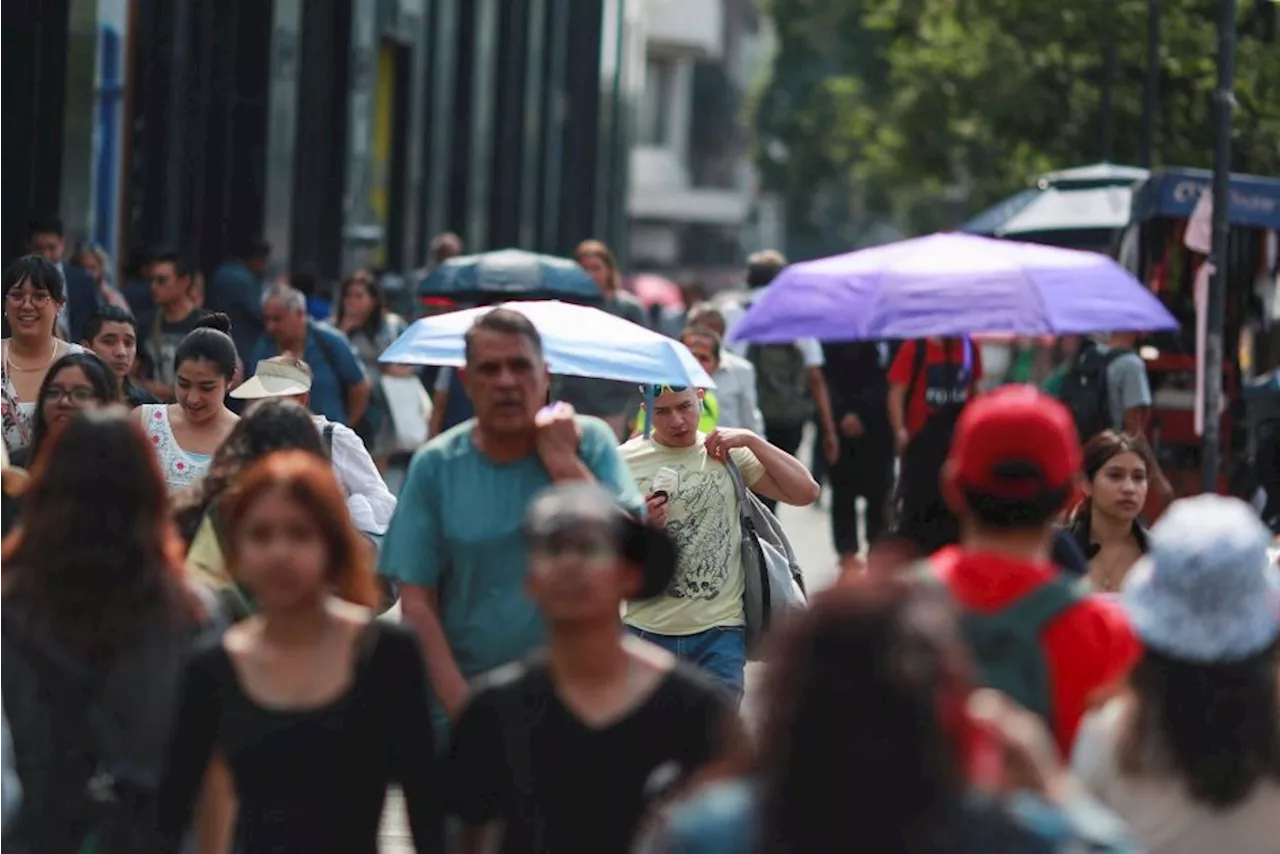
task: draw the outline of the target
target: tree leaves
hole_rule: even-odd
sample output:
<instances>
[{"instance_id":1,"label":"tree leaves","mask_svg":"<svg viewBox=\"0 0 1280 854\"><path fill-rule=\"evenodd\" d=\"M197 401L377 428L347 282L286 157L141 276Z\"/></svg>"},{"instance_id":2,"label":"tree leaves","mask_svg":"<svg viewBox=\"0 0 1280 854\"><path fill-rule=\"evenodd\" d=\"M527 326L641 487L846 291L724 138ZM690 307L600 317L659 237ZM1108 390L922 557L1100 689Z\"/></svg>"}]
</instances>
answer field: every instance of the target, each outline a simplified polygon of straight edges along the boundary
<instances>
[{"instance_id":1,"label":"tree leaves","mask_svg":"<svg viewBox=\"0 0 1280 854\"><path fill-rule=\"evenodd\" d=\"M770 72L750 100L755 154L766 188L784 195L795 242L821 252L847 249L887 219L908 233L947 226L1020 189L1033 174L1100 160L1107 41L1114 41L1115 59L1111 101L1112 161L1138 163L1146 62L1147 0L1075 0L1071 3L1014 0L769 0L763 4L776 23L778 49ZM1155 164L1208 167L1212 159L1217 40L1214 3L1204 0L1161 0L1161 77ZM1280 174L1280 5L1266 0L1240 0L1233 166L1237 171Z\"/></svg>"}]
</instances>

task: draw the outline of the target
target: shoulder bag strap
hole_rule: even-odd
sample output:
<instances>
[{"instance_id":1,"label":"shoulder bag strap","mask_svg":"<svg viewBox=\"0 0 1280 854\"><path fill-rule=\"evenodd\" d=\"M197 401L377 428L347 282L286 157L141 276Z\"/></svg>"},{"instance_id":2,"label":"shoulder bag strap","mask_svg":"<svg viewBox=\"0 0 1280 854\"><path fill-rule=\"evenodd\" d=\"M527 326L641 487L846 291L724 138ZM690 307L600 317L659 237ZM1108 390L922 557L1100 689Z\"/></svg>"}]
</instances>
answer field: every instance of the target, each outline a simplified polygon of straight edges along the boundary
<instances>
[{"instance_id":1,"label":"shoulder bag strap","mask_svg":"<svg viewBox=\"0 0 1280 854\"><path fill-rule=\"evenodd\" d=\"M318 342L331 371L338 382L344 395L349 391L349 385L342 379L342 374L338 369L337 361L333 348L333 344L329 339L324 329L318 325L308 321L311 334L315 335Z\"/></svg>"},{"instance_id":2,"label":"shoulder bag strap","mask_svg":"<svg viewBox=\"0 0 1280 854\"><path fill-rule=\"evenodd\" d=\"M903 417L904 424L909 423L909 414L918 382L926 362L928 341L924 339L919 339L906 343L902 346L913 346L915 350L913 357L913 365L904 400Z\"/></svg>"}]
</instances>

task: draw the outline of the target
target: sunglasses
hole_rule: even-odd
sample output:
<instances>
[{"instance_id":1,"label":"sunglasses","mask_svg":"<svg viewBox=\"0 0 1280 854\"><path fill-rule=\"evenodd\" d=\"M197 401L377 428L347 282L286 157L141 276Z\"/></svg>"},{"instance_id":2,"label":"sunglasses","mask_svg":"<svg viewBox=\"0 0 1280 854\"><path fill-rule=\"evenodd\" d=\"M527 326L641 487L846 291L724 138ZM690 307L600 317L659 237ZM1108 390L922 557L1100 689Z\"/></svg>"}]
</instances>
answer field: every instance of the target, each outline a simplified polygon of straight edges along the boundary
<instances>
[{"instance_id":1,"label":"sunglasses","mask_svg":"<svg viewBox=\"0 0 1280 854\"><path fill-rule=\"evenodd\" d=\"M646 392L651 388L654 396L656 397L666 393L681 393L688 390L689 386L664 384L662 385L654 385L650 387L641 386L641 391Z\"/></svg>"}]
</instances>

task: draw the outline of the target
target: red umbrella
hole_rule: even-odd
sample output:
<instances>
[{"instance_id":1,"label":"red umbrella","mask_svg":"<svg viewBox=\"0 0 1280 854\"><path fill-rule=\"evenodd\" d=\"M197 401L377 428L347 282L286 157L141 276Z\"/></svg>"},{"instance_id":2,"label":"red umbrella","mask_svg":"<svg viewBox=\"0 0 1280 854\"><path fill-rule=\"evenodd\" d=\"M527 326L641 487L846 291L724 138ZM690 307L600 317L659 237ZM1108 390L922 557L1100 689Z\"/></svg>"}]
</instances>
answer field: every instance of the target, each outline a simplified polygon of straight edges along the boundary
<instances>
[{"instance_id":1,"label":"red umbrella","mask_svg":"<svg viewBox=\"0 0 1280 854\"><path fill-rule=\"evenodd\" d=\"M649 308L655 305L677 309L684 307L684 298L680 287L675 283L658 275L650 274L641 274L631 278L630 287L642 304Z\"/></svg>"}]
</instances>

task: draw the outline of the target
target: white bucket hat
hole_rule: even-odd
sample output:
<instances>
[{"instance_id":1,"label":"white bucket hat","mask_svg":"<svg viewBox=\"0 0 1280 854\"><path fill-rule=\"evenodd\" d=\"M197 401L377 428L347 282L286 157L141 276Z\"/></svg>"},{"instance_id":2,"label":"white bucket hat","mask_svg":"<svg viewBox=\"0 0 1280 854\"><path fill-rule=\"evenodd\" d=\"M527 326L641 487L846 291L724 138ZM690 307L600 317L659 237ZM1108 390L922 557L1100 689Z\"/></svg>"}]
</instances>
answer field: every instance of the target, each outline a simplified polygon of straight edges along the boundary
<instances>
[{"instance_id":1,"label":"white bucket hat","mask_svg":"<svg viewBox=\"0 0 1280 854\"><path fill-rule=\"evenodd\" d=\"M1225 663L1243 660L1263 651L1280 636L1280 580L1269 560L1268 548L1271 535L1251 507L1238 499L1206 494L1180 500L1172 504L1150 532L1150 550L1128 575L1121 600L1143 642L1155 650L1186 661L1201 663Z\"/></svg>"}]
</instances>

